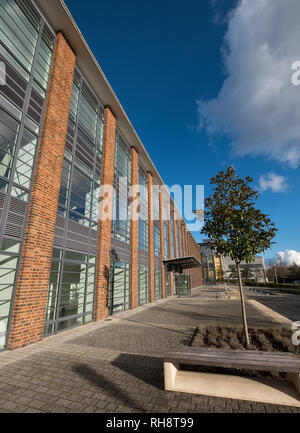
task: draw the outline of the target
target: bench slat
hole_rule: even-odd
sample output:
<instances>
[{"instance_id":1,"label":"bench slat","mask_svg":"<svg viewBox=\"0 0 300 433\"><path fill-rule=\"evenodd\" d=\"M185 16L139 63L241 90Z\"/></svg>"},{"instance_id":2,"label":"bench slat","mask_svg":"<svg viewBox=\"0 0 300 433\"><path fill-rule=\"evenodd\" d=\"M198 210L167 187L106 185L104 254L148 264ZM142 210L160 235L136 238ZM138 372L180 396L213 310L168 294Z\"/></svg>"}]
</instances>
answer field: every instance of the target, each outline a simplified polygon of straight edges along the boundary
<instances>
[{"instance_id":1,"label":"bench slat","mask_svg":"<svg viewBox=\"0 0 300 433\"><path fill-rule=\"evenodd\" d=\"M294 354L287 352L273 352L253 351L210 348L197 348L189 346L181 346L177 347L172 347L164 357L164 362L174 362L184 364L221 367L228 368L238 368L280 372L295 373L300 373L300 361Z\"/></svg>"}]
</instances>

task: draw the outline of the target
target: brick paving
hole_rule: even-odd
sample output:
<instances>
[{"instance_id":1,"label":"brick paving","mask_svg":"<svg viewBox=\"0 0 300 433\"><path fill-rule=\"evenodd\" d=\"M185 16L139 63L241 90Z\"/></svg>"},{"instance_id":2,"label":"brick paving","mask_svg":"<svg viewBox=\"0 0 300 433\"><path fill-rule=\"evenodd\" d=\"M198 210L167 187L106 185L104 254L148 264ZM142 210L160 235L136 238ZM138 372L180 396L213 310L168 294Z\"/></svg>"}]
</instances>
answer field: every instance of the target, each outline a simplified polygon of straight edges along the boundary
<instances>
[{"instance_id":1,"label":"brick paving","mask_svg":"<svg viewBox=\"0 0 300 433\"><path fill-rule=\"evenodd\" d=\"M43 340L30 346L10 352L0 353L0 412L86 413L155 412L160 413L253 412L300 412L298 408L262 404L244 401L164 391L163 386L163 364L162 357L171 345L188 344L197 325L205 322L240 323L239 301L231 300L215 299L214 288L201 288L193 291L192 298L171 298L124 313L102 322L94 322ZM248 304L248 318L250 326L277 326L276 322Z\"/></svg>"}]
</instances>

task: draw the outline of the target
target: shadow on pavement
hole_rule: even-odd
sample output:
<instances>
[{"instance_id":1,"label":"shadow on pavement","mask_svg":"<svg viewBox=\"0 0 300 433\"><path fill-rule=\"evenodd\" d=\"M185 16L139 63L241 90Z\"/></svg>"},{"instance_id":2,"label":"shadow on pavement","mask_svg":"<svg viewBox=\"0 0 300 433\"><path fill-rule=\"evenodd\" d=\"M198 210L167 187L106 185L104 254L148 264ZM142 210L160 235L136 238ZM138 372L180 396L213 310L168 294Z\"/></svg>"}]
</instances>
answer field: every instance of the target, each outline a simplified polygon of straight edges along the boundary
<instances>
[{"instance_id":1,"label":"shadow on pavement","mask_svg":"<svg viewBox=\"0 0 300 433\"><path fill-rule=\"evenodd\" d=\"M98 387L109 396L113 396L117 398L126 406L136 409L144 411L140 404L134 400L130 398L130 396L125 393L115 384L109 381L96 371L90 367L84 364L76 364L72 366L72 370L80 376Z\"/></svg>"},{"instance_id":2,"label":"shadow on pavement","mask_svg":"<svg viewBox=\"0 0 300 433\"><path fill-rule=\"evenodd\" d=\"M140 380L144 382L161 390L164 390L164 378L163 359L158 357L147 356L131 354L121 354L110 364Z\"/></svg>"}]
</instances>

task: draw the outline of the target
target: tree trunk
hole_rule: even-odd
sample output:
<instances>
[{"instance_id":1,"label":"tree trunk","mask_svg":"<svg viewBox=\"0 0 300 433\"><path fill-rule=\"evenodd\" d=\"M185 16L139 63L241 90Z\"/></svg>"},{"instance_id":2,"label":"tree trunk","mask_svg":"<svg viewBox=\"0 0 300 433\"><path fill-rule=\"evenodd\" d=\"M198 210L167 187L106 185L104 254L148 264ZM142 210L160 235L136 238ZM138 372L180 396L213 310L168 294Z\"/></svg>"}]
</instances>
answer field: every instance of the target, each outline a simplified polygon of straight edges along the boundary
<instances>
[{"instance_id":1,"label":"tree trunk","mask_svg":"<svg viewBox=\"0 0 300 433\"><path fill-rule=\"evenodd\" d=\"M244 295L243 291L241 274L240 269L240 265L241 264L237 263L236 264L237 269L239 286L241 301L242 315L244 328L246 343L246 347L249 348L250 342L249 338L247 321L245 305Z\"/></svg>"}]
</instances>

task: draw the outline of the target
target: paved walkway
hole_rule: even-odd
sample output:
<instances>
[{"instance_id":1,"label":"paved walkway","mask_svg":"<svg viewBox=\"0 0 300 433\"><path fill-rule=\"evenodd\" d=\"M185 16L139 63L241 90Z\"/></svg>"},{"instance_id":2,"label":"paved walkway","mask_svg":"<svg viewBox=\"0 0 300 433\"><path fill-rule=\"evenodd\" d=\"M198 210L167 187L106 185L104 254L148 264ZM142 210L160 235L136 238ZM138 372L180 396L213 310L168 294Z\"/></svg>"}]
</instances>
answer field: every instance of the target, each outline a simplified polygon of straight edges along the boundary
<instances>
[{"instance_id":1,"label":"paved walkway","mask_svg":"<svg viewBox=\"0 0 300 433\"><path fill-rule=\"evenodd\" d=\"M163 413L182 412L300 412L300 409L234 400L163 391L163 366L162 357L171 345L188 344L197 325L207 322L240 323L240 305L238 300L216 299L216 293L213 287L202 287L194 290L191 298L171 298L141 307L136 310L122 313L106 321L92 323L48 338L38 343L19 350L0 353L0 412L159 412ZM247 307L249 326L276 326L276 321L249 303Z\"/></svg>"}]
</instances>

